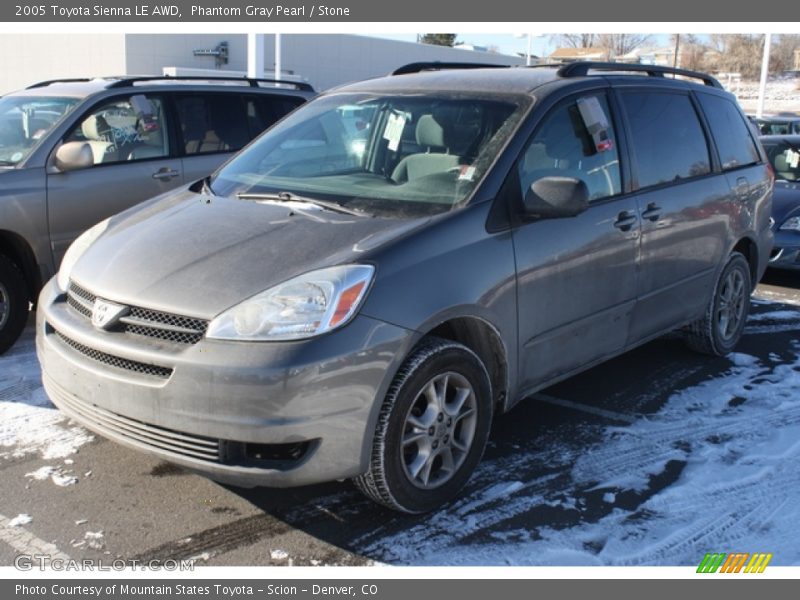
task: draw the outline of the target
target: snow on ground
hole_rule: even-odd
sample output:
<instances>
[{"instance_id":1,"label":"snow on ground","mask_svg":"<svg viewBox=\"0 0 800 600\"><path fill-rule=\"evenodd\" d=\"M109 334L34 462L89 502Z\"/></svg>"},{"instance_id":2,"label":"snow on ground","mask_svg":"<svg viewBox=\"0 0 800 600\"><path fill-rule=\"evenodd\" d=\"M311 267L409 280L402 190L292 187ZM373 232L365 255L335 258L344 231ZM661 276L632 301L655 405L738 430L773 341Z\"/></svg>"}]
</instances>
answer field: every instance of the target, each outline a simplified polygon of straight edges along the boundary
<instances>
[{"instance_id":1,"label":"snow on ground","mask_svg":"<svg viewBox=\"0 0 800 600\"><path fill-rule=\"evenodd\" d=\"M13 348L0 358L0 459L16 458L31 454L37 454L47 460L63 458L76 452L79 447L93 439L87 431L71 423L51 404L42 387L40 369L36 355L32 328L29 328Z\"/></svg>"},{"instance_id":2,"label":"snow on ground","mask_svg":"<svg viewBox=\"0 0 800 600\"><path fill-rule=\"evenodd\" d=\"M486 492L476 491L447 509L429 516L405 530L387 536L376 530L360 539L364 553L387 563L449 565L521 564L526 565L695 565L705 552L758 551L774 553L774 564L800 564L800 469L800 341L793 341L789 362L773 353L765 362L743 353L732 353L728 370L713 379L674 393L657 414L641 418L629 425L604 427L596 444L575 447L567 439L548 447L543 456L529 453L482 463L475 479L478 487L486 485ZM777 310L756 315L752 321L772 327L752 334L800 330L797 312ZM526 472L538 457L552 474L532 480L497 483L497 479ZM482 530L491 532L489 541L476 535Z\"/></svg>"}]
</instances>

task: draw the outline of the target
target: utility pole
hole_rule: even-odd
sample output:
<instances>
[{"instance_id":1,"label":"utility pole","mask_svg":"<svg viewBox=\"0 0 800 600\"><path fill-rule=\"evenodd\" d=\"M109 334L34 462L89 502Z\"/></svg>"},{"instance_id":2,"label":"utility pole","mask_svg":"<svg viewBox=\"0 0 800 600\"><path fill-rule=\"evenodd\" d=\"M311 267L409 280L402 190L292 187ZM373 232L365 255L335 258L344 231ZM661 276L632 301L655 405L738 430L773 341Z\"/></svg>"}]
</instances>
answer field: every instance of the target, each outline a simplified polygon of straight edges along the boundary
<instances>
[{"instance_id":1,"label":"utility pole","mask_svg":"<svg viewBox=\"0 0 800 600\"><path fill-rule=\"evenodd\" d=\"M756 116L760 118L763 116L767 78L769 69L769 64L771 40L771 33L766 33L764 39L764 44L760 82L758 101Z\"/></svg>"}]
</instances>

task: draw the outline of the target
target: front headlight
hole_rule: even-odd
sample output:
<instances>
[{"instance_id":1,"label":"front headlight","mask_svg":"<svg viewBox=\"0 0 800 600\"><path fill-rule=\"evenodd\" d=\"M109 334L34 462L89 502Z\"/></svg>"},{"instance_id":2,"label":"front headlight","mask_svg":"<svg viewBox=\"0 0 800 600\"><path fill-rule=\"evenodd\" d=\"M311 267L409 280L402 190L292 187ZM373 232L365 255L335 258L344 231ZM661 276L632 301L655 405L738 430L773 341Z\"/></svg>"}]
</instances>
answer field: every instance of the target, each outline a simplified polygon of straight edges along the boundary
<instances>
[{"instance_id":1,"label":"front headlight","mask_svg":"<svg viewBox=\"0 0 800 600\"><path fill-rule=\"evenodd\" d=\"M57 277L57 284L62 291L66 291L70 278L72 269L80 258L91 245L108 227L109 218L92 227L79 236L70 246L64 256Z\"/></svg>"},{"instance_id":2,"label":"front headlight","mask_svg":"<svg viewBox=\"0 0 800 600\"><path fill-rule=\"evenodd\" d=\"M345 324L355 313L366 294L374 275L374 267L369 265L344 265L312 271L271 288L229 309L212 320L207 331L207 338L231 340L274 341L294 340L313 337L332 330Z\"/></svg>"},{"instance_id":3,"label":"front headlight","mask_svg":"<svg viewBox=\"0 0 800 600\"><path fill-rule=\"evenodd\" d=\"M785 230L800 231L800 216L795 216L790 218L783 222L779 229L781 230Z\"/></svg>"}]
</instances>

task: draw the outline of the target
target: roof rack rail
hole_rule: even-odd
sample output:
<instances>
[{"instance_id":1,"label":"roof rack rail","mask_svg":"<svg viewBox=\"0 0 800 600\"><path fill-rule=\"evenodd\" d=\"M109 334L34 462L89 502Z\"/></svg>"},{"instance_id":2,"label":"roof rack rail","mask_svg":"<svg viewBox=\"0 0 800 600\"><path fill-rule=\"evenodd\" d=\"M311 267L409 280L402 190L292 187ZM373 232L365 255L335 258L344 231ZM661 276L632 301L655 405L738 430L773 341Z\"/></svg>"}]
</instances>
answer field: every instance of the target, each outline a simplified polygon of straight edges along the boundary
<instances>
[{"instance_id":1,"label":"roof rack rail","mask_svg":"<svg viewBox=\"0 0 800 600\"><path fill-rule=\"evenodd\" d=\"M509 65L463 62L445 62L433 61L431 62L415 62L404 65L394 70L391 74L392 76L417 73L424 71L432 71L456 69L500 68L509 68Z\"/></svg>"},{"instance_id":2,"label":"roof rack rail","mask_svg":"<svg viewBox=\"0 0 800 600\"><path fill-rule=\"evenodd\" d=\"M646 73L652 77L662 77L666 74L678 75L701 80L705 85L718 88L723 88L717 79L707 74L695 71L656 65L584 61L578 61L561 66L556 73L562 77L571 77L586 76L590 70L603 71L613 71Z\"/></svg>"},{"instance_id":3,"label":"roof rack rail","mask_svg":"<svg viewBox=\"0 0 800 600\"><path fill-rule=\"evenodd\" d=\"M64 78L62 79L56 79L41 81L31 85L27 86L26 90L27 89L33 89L37 88L46 87L52 84L59 83L67 83L88 82L92 80L91 78Z\"/></svg>"},{"instance_id":4,"label":"roof rack rail","mask_svg":"<svg viewBox=\"0 0 800 600\"><path fill-rule=\"evenodd\" d=\"M158 76L127 76L119 79L107 87L111 89L126 87L132 87L135 83L151 81L228 81L246 83L251 87L260 87L260 83L268 83L292 86L301 91L315 92L314 88L310 84L305 82L279 79L259 78L252 78L240 76L179 76L162 75Z\"/></svg>"}]
</instances>

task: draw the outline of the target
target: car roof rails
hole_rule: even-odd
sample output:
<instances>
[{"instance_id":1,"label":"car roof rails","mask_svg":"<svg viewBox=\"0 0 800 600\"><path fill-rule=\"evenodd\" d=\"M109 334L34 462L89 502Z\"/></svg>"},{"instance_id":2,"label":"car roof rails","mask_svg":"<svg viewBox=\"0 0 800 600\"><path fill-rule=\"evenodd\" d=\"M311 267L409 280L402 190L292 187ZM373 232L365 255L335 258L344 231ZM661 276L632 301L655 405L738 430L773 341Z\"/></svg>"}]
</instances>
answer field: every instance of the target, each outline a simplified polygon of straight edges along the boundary
<instances>
[{"instance_id":1,"label":"car roof rails","mask_svg":"<svg viewBox=\"0 0 800 600\"><path fill-rule=\"evenodd\" d=\"M64 78L62 79L56 79L41 81L31 85L27 86L26 90L27 89L33 89L37 88L46 87L52 84L59 83L83 83L88 82L93 80L90 78Z\"/></svg>"},{"instance_id":2,"label":"car roof rails","mask_svg":"<svg viewBox=\"0 0 800 600\"><path fill-rule=\"evenodd\" d=\"M392 76L417 73L424 71L433 71L457 69L502 68L509 68L509 65L463 62L445 62L433 61L431 62L415 62L404 65L394 70L391 74Z\"/></svg>"},{"instance_id":3,"label":"car roof rails","mask_svg":"<svg viewBox=\"0 0 800 600\"><path fill-rule=\"evenodd\" d=\"M685 77L701 80L705 85L722 89L722 86L717 79L707 74L695 71L656 65L583 61L579 61L562 65L556 73L561 77L573 77L586 76L590 70L645 73L652 77L662 77L666 74L679 75Z\"/></svg>"},{"instance_id":4,"label":"car roof rails","mask_svg":"<svg viewBox=\"0 0 800 600\"><path fill-rule=\"evenodd\" d=\"M162 75L158 76L127 76L120 78L109 85L107 89L113 89L133 86L137 83L155 81L186 81L209 82L225 81L237 83L246 83L251 87L260 87L262 83L292 86L301 91L314 92L314 88L308 83L300 81L278 79L258 78L252 78L241 76L179 76Z\"/></svg>"}]
</instances>

